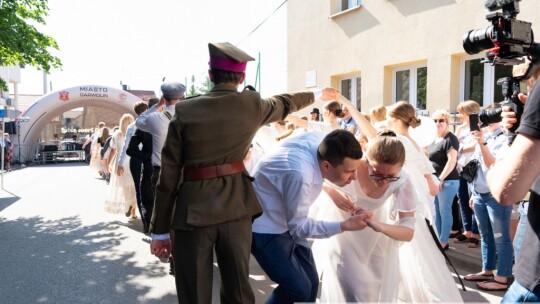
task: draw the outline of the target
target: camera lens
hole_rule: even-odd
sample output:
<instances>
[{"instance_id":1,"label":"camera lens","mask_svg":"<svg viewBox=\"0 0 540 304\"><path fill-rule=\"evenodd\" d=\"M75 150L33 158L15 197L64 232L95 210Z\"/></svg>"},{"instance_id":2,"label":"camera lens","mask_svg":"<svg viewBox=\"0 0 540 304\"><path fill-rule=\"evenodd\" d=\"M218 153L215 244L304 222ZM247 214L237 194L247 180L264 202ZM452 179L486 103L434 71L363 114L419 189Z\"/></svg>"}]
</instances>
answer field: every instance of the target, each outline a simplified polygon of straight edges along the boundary
<instances>
[{"instance_id":1,"label":"camera lens","mask_svg":"<svg viewBox=\"0 0 540 304\"><path fill-rule=\"evenodd\" d=\"M466 52L471 55L476 54L484 50L493 48L494 45L491 39L493 31L493 26L489 26L489 27L482 29L471 30L463 36L463 47Z\"/></svg>"},{"instance_id":2,"label":"camera lens","mask_svg":"<svg viewBox=\"0 0 540 304\"><path fill-rule=\"evenodd\" d=\"M483 110L479 112L479 119L481 123L481 127L487 127L489 124L501 122L502 120L501 114L502 112L502 108L494 108L496 109L487 110Z\"/></svg>"}]
</instances>

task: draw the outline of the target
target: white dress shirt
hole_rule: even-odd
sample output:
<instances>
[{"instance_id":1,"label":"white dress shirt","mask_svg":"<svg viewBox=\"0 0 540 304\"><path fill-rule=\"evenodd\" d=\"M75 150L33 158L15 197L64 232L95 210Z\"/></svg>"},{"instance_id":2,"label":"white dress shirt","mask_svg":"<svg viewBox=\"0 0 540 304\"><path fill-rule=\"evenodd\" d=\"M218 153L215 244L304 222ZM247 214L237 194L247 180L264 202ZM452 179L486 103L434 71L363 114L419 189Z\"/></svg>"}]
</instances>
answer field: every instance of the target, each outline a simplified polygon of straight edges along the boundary
<instances>
[{"instance_id":1,"label":"white dress shirt","mask_svg":"<svg viewBox=\"0 0 540 304\"><path fill-rule=\"evenodd\" d=\"M152 166L161 166L161 152L167 135L170 119L163 113L159 112L156 104L140 115L135 122L136 126L143 131L148 132L152 135L152 142L153 146L152 157ZM166 112L167 111L173 116L175 112L175 107L172 105L165 108Z\"/></svg>"},{"instance_id":2,"label":"white dress shirt","mask_svg":"<svg viewBox=\"0 0 540 304\"><path fill-rule=\"evenodd\" d=\"M299 245L309 246L306 237L319 238L326 238L341 232L340 222L332 222L318 221L308 217L309 209L322 190L324 180L320 171L317 155L317 150L325 135L319 132L309 132L286 140L273 151L263 157L257 165L254 175L255 179L253 184L258 198L264 211L262 215L254 221L252 231L256 233L273 234L281 234L288 231Z\"/></svg>"}]
</instances>

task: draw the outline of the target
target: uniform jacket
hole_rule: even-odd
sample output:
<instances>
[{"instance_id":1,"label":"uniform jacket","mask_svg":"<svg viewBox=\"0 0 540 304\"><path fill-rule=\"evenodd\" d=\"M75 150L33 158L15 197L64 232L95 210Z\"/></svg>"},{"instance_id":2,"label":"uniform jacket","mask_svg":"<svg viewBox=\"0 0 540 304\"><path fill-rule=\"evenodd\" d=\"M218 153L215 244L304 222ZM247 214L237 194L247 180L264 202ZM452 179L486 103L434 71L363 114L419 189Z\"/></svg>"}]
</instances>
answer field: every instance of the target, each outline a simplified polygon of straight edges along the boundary
<instances>
[{"instance_id":1,"label":"uniform jacket","mask_svg":"<svg viewBox=\"0 0 540 304\"><path fill-rule=\"evenodd\" d=\"M204 95L184 100L176 104L176 112L169 125L168 132L162 153L160 178L156 189L155 204L152 220L151 231L156 234L168 233L170 229L190 230L195 226L208 226L238 219L260 215L262 210L252 186L252 178L245 173L226 176L211 179L182 182L182 168L196 168L242 161L253 138L258 129L267 123L285 119L287 115L313 103L314 95L310 92L277 95L269 98L261 98L258 92L247 90L238 93L235 85L229 84L218 84L211 91Z\"/></svg>"},{"instance_id":2,"label":"uniform jacket","mask_svg":"<svg viewBox=\"0 0 540 304\"><path fill-rule=\"evenodd\" d=\"M146 162L151 160L152 152L153 148L152 143L152 136L150 133L142 131L141 129L137 128L130 140L126 152L130 157L136 158ZM138 149L140 144L142 144L142 149Z\"/></svg>"}]
</instances>

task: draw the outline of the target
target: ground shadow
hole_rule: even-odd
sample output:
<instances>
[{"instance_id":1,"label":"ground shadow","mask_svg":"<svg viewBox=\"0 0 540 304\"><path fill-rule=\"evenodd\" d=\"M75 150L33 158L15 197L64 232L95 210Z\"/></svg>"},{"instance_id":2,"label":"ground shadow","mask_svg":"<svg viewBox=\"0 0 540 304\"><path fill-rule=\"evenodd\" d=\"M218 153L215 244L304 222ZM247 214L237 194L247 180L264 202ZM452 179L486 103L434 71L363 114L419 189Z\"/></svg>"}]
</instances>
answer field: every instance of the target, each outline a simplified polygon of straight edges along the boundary
<instances>
[{"instance_id":1,"label":"ground shadow","mask_svg":"<svg viewBox=\"0 0 540 304\"><path fill-rule=\"evenodd\" d=\"M6 190L2 190L6 193L7 193L7 197L0 197L0 212L3 210L16 202L22 198Z\"/></svg>"},{"instance_id":2,"label":"ground shadow","mask_svg":"<svg viewBox=\"0 0 540 304\"><path fill-rule=\"evenodd\" d=\"M79 217L75 216L52 221L36 216L28 218L19 218L15 220L0 219L0 255L2 259L0 266L0 294L4 303L177 303L176 295L169 293L159 299L151 299L146 296L150 290L148 286L137 283L137 280L167 276L162 267L158 267L159 260L147 267L138 266L133 260L135 253L116 250L118 246L126 237L120 233L117 226L104 223L88 226L83 226Z\"/></svg>"}]
</instances>

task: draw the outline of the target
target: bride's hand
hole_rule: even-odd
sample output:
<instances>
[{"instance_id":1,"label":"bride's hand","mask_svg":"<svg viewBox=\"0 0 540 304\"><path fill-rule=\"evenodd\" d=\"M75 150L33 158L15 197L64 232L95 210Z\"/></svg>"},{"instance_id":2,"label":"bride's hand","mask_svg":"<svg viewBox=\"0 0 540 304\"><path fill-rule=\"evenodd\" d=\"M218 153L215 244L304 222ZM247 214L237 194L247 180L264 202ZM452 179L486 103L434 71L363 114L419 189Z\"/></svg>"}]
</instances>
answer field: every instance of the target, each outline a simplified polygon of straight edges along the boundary
<instances>
[{"instance_id":1,"label":"bride's hand","mask_svg":"<svg viewBox=\"0 0 540 304\"><path fill-rule=\"evenodd\" d=\"M383 227L382 223L375 219L376 218L371 217L365 220L368 226L374 230L374 231L378 232L382 232L383 228Z\"/></svg>"}]
</instances>

